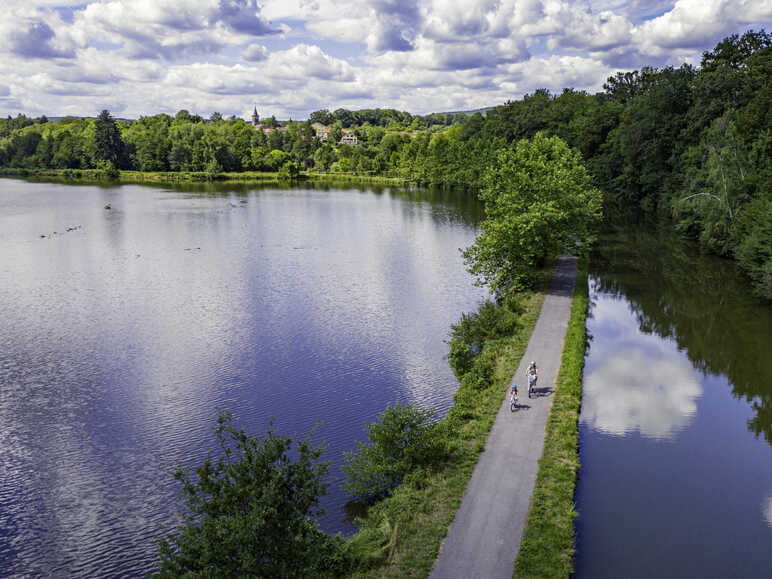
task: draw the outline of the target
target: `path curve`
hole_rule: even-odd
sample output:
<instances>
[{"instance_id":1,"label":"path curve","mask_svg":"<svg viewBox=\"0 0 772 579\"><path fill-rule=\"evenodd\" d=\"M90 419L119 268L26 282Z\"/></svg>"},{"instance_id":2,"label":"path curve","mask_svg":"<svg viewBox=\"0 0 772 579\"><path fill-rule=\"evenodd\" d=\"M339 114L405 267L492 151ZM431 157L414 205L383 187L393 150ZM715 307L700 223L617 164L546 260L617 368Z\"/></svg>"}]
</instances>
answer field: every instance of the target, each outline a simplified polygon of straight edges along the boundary
<instances>
[{"instance_id":1,"label":"path curve","mask_svg":"<svg viewBox=\"0 0 772 579\"><path fill-rule=\"evenodd\" d=\"M551 406L569 317L577 268L577 257L561 256L558 261L548 292L524 355L515 374L520 393L520 410L510 413L508 399L503 401L455 517L430 576L434 579L462 578L511 579L522 536L543 448L546 423ZM526 369L531 360L535 360L539 369L536 398L527 398Z\"/></svg>"}]
</instances>

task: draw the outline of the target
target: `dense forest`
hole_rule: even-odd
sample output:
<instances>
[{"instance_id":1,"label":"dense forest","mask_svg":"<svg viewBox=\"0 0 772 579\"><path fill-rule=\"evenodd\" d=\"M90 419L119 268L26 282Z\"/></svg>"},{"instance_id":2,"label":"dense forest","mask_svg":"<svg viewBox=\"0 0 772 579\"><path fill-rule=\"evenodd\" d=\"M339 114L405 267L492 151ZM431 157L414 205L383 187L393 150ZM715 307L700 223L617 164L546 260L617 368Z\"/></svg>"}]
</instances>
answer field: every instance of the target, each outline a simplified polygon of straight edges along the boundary
<instances>
[{"instance_id":1,"label":"dense forest","mask_svg":"<svg viewBox=\"0 0 772 579\"><path fill-rule=\"evenodd\" d=\"M479 189L484 168L492 164L500 149L540 132L558 137L580 152L596 186L603 191L606 214L642 213L671 219L674 227L712 253L737 259L760 294L772 299L772 124L769 117L772 100L772 37L764 31L729 36L703 55L700 66L649 68L617 74L607 80L601 93L593 94L567 89L557 96L543 89L482 113L417 116L390 109L315 111L307 121L278 123L271 117L260 131L241 119L214 114L207 120L183 110L173 116L161 114L132 121L114 120L107 111L94 118L32 119L22 115L0 120L0 168L15 169L131 169L145 171L193 171L215 176L221 172L300 170L385 175L426 183L467 185ZM315 122L331 128L327 141L316 137ZM339 142L344 133L357 136L356 146Z\"/></svg>"}]
</instances>

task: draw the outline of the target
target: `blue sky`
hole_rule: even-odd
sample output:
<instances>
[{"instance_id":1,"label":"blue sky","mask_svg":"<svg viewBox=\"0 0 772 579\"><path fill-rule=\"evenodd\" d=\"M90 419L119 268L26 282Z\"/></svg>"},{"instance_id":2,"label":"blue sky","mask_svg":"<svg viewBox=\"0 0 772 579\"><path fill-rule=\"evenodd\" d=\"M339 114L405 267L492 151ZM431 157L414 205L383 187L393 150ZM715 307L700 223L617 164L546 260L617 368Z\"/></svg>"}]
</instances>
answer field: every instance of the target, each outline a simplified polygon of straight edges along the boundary
<instances>
[{"instance_id":1,"label":"blue sky","mask_svg":"<svg viewBox=\"0 0 772 579\"><path fill-rule=\"evenodd\" d=\"M183 109L207 116L213 111L247 117L255 104L261 115L300 119L317 109L392 107L414 113L465 110L500 104L544 87L557 92L567 87L593 92L600 90L605 79L616 71L699 62L701 53L729 34L772 27L772 0L585 1L549 0L154 0L104 0L75 4L54 0L4 0L4 18L0 25L0 114L94 115L106 107L117 117L129 118Z\"/></svg>"}]
</instances>

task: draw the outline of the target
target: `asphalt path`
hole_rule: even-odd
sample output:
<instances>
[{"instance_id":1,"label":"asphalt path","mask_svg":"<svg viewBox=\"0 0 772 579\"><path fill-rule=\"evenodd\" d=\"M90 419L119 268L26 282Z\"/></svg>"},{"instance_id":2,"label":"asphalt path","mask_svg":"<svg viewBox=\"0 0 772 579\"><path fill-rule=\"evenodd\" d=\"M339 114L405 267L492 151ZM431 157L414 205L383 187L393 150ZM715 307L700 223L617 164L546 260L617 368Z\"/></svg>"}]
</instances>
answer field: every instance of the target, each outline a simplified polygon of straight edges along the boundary
<instances>
[{"instance_id":1,"label":"asphalt path","mask_svg":"<svg viewBox=\"0 0 772 579\"><path fill-rule=\"evenodd\" d=\"M510 411L509 392L503 401L458 510L430 576L434 579L511 578L515 559L518 553L543 448L546 422L550 410L569 317L577 266L576 257L564 256L559 259L543 306L524 355L513 379L519 389L519 408L514 412ZM526 370L532 359L540 370L534 398L528 398Z\"/></svg>"}]
</instances>

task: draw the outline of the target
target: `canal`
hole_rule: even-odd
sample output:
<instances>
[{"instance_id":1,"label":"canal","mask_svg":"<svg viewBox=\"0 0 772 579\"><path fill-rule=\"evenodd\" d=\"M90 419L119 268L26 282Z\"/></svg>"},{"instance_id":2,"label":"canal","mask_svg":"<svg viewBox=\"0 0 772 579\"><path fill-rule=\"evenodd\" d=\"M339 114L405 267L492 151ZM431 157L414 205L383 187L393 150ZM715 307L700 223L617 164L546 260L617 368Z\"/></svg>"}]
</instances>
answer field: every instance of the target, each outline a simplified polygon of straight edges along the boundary
<instances>
[{"instance_id":1,"label":"canal","mask_svg":"<svg viewBox=\"0 0 772 579\"><path fill-rule=\"evenodd\" d=\"M580 426L580 471L576 497L578 515L575 572L577 578L664 577L770 577L772 565L772 305L753 299L748 285L732 262L700 254L695 248L664 232L633 228L605 236L592 257L590 271L590 310L586 328L591 337L586 359Z\"/></svg>"}]
</instances>

